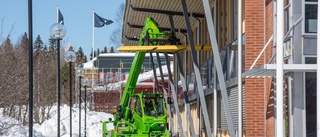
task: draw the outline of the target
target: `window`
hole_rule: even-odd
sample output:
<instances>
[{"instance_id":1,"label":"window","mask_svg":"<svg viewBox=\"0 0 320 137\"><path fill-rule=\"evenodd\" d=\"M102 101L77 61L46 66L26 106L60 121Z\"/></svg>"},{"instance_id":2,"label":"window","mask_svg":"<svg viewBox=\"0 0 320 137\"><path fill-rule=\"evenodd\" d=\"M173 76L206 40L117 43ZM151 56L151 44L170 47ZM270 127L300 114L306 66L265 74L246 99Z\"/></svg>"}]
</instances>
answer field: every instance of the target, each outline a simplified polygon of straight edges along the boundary
<instances>
[{"instance_id":1,"label":"window","mask_svg":"<svg viewBox=\"0 0 320 137\"><path fill-rule=\"evenodd\" d=\"M305 75L305 94L306 100L305 98L306 108L306 112L305 110L306 116L306 133L307 137L313 137L317 136L317 132L316 123L317 119L316 114L317 116L316 106L317 92L316 94L317 89L316 82L317 84L316 73L317 72L306 72ZM305 64L316 64L317 60L315 57L306 57L305 60Z\"/></svg>"},{"instance_id":2,"label":"window","mask_svg":"<svg viewBox=\"0 0 320 137\"><path fill-rule=\"evenodd\" d=\"M142 110L139 96L135 96L135 108L134 109L136 113L140 116L142 116Z\"/></svg>"},{"instance_id":3,"label":"window","mask_svg":"<svg viewBox=\"0 0 320 137\"><path fill-rule=\"evenodd\" d=\"M150 116L160 116L164 115L164 112L163 97L162 97L156 96L158 97L148 97L143 99L144 105L144 111L145 115Z\"/></svg>"},{"instance_id":4,"label":"window","mask_svg":"<svg viewBox=\"0 0 320 137\"><path fill-rule=\"evenodd\" d=\"M316 33L317 31L317 8L318 0L305 0L305 32L308 33Z\"/></svg>"}]
</instances>

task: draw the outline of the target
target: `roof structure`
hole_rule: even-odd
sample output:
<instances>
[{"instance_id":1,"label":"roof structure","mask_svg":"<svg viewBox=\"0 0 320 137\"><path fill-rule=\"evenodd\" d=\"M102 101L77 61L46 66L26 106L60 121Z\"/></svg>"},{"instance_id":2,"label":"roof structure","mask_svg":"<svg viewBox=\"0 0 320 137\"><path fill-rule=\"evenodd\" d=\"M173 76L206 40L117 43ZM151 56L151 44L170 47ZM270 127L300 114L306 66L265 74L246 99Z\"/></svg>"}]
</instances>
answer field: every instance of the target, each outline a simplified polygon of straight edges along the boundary
<instances>
[{"instance_id":1,"label":"roof structure","mask_svg":"<svg viewBox=\"0 0 320 137\"><path fill-rule=\"evenodd\" d=\"M95 66L93 66L93 62L98 58L96 56L94 59L87 62L83 63L83 68L86 69L91 69Z\"/></svg>"},{"instance_id":2,"label":"roof structure","mask_svg":"<svg viewBox=\"0 0 320 137\"><path fill-rule=\"evenodd\" d=\"M182 9L181 2L176 0L160 0L162 1L156 0L127 0L126 5L123 22L123 33L122 31L123 37L122 42L126 45L137 45L137 41L141 32L142 28L145 24L145 19L149 17L150 18L154 18L158 24L161 31L171 31L170 26L169 15L172 15L176 33L177 31L177 37L181 39L186 36L186 27L183 15ZM187 0L186 1L189 13L189 17L190 16L194 18L190 20L192 26L200 20L200 19L204 18L204 9L201 1ZM213 5L213 0L209 0L211 5Z\"/></svg>"}]
</instances>

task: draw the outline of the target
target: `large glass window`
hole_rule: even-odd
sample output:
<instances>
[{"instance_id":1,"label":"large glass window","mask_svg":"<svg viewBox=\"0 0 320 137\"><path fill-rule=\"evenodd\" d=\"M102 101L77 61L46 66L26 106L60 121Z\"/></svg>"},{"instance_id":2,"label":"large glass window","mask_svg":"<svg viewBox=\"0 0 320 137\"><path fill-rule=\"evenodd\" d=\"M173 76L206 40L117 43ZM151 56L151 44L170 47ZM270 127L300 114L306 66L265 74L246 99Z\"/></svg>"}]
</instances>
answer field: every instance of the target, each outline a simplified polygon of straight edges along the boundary
<instances>
[{"instance_id":1,"label":"large glass window","mask_svg":"<svg viewBox=\"0 0 320 137\"><path fill-rule=\"evenodd\" d=\"M317 31L317 1L319 0L306 0L305 3L305 32L308 33L316 33Z\"/></svg>"},{"instance_id":2,"label":"large glass window","mask_svg":"<svg viewBox=\"0 0 320 137\"><path fill-rule=\"evenodd\" d=\"M306 101L306 133L307 137L316 137L317 135L316 124L317 126L316 120L317 122L316 113L317 115L316 108L316 93L317 89L316 80L316 72L306 72L305 75L305 83ZM305 64L316 64L316 58L312 57L307 57L305 60Z\"/></svg>"}]
</instances>

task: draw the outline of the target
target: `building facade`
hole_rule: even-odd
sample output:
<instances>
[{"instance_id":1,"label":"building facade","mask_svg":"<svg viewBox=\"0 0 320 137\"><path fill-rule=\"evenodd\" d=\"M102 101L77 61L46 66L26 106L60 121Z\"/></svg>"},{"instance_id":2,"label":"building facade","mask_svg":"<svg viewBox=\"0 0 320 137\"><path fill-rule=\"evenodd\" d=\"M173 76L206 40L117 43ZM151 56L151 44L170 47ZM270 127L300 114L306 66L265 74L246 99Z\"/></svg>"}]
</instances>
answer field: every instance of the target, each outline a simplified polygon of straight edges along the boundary
<instances>
[{"instance_id":1,"label":"building facade","mask_svg":"<svg viewBox=\"0 0 320 137\"><path fill-rule=\"evenodd\" d=\"M233 130L239 133L239 115L238 111L239 105L238 94L238 65L242 66L241 96L242 112L242 130L243 136L252 137L275 137L277 129L283 128L283 135L288 136L311 137L316 135L316 73L315 69L316 59L317 8L319 0L283 0L284 4L283 28L277 28L277 2L272 0L242 0L241 26L238 26L238 0L204 0L200 1L190 0L173 1L169 0L158 1L154 0L127 0L123 23L123 45L137 45L137 37L141 32L146 17L153 17L158 23L161 31L175 32L183 46L202 45L211 45L213 49L206 51L196 50L196 57L198 64L194 66L194 53L186 50L175 52L173 56L175 64L173 74L177 92L184 92L179 90L181 79L179 75L177 56L181 57L184 74L188 85L187 97L179 101L179 110L174 110L173 121L172 125L174 132L188 136L209 136L208 131L214 136L233 136ZM283 89L276 89L276 57L277 35L283 35L283 60L284 66ZM283 92L283 125L277 125L275 101L277 101L276 92ZM242 62L238 62L238 53L239 27L241 30ZM218 58L214 53L215 43L219 51ZM285 34L278 34L279 29L283 29ZM221 62L221 66L216 61L217 57ZM196 87L200 82L203 87ZM203 92L205 99L201 98ZM223 80L218 76L223 75ZM185 1L186 7L182 6ZM190 110L186 109L189 104ZM194 71L199 69L200 73ZM187 15L188 20L184 19Z\"/></svg>"}]
</instances>

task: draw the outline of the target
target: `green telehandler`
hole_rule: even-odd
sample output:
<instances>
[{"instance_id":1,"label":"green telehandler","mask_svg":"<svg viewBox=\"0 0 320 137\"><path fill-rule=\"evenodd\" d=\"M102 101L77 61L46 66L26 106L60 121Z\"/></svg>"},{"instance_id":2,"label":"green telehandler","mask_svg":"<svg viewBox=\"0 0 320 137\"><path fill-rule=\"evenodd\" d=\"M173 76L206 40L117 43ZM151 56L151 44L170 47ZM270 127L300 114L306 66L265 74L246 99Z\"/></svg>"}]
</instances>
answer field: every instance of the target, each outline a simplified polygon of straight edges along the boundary
<instances>
[{"instance_id":1,"label":"green telehandler","mask_svg":"<svg viewBox=\"0 0 320 137\"><path fill-rule=\"evenodd\" d=\"M170 137L170 131L168 130L167 113L166 103L170 104L169 102L165 102L165 97L161 92L153 93L135 93L136 83L142 67L146 52L137 51L135 54L126 84L119 105L114 113L114 119L110 119L102 123L103 137ZM169 32L160 32L157 22L155 22L153 18L147 18L145 25L139 38L139 46L158 45L175 44L178 40ZM115 129L107 130L106 127L108 123L113 123Z\"/></svg>"}]
</instances>

